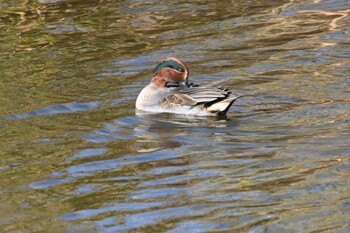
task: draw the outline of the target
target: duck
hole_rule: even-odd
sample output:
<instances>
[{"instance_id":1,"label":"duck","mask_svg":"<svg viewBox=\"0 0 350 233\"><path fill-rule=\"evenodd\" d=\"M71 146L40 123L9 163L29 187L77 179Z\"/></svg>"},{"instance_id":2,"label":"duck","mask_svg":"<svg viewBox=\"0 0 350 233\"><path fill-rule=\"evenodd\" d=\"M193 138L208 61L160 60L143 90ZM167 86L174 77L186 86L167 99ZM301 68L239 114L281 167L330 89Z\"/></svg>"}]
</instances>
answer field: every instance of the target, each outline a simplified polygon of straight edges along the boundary
<instances>
[{"instance_id":1,"label":"duck","mask_svg":"<svg viewBox=\"0 0 350 233\"><path fill-rule=\"evenodd\" d=\"M183 61L176 57L167 57L156 66L153 71L153 76L150 83L142 89L137 98L135 105L137 110L146 112L155 113L165 112L169 113L202 116L217 116L226 115L231 106L240 96L235 96L226 87L225 81L217 81L202 85L195 84L189 82L189 70L187 65Z\"/></svg>"}]
</instances>

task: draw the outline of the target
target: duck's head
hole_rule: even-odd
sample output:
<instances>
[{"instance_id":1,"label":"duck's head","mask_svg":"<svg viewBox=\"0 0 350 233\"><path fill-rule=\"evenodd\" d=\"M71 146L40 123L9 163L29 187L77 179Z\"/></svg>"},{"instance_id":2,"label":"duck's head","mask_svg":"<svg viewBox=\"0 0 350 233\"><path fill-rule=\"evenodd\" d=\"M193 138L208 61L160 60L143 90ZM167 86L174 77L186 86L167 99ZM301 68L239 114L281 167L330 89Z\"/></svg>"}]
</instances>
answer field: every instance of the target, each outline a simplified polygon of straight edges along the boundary
<instances>
[{"instance_id":1,"label":"duck's head","mask_svg":"<svg viewBox=\"0 0 350 233\"><path fill-rule=\"evenodd\" d=\"M153 72L153 77L151 82L159 87L163 88L178 87L182 85L188 85L188 82L189 70L186 64L178 58L174 57L167 57L160 63L156 66Z\"/></svg>"}]
</instances>

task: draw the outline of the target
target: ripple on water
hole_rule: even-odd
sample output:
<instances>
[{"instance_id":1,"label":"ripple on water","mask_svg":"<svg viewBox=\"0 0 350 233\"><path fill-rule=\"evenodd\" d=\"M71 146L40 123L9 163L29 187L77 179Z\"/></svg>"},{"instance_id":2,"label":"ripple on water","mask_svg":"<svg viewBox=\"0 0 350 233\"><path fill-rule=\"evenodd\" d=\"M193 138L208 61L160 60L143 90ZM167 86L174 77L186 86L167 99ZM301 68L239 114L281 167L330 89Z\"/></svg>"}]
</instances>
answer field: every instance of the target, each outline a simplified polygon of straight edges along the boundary
<instances>
[{"instance_id":1,"label":"ripple on water","mask_svg":"<svg viewBox=\"0 0 350 233\"><path fill-rule=\"evenodd\" d=\"M98 108L98 107L100 103L99 101L92 101L94 102L82 103L77 103L75 102L71 103L59 104L53 105L35 110L25 113L16 115L6 116L5 119L21 119L28 118L36 116L55 115L55 114L72 113L82 111L87 111L92 110Z\"/></svg>"},{"instance_id":2,"label":"ripple on water","mask_svg":"<svg viewBox=\"0 0 350 233\"><path fill-rule=\"evenodd\" d=\"M349 4L347 0L289 1L189 1L185 4L173 1L91 1L39 0L35 1L4 1L0 3L2 24L0 49L2 78L0 82L0 112L7 116L0 118L0 186L0 196L5 204L1 205L1 230L24 232L217 232L349 232L349 154L349 111ZM244 96L236 101L227 117L200 117L165 114L134 114L134 103L138 93L150 81L153 67L166 56L178 56L190 64L190 81L201 83L225 79L233 93Z\"/></svg>"},{"instance_id":3,"label":"ripple on water","mask_svg":"<svg viewBox=\"0 0 350 233\"><path fill-rule=\"evenodd\" d=\"M75 154L71 157L70 156L69 160L73 160L86 158L93 157L105 154L108 150L107 148L89 148L91 149L86 149L82 150Z\"/></svg>"}]
</instances>

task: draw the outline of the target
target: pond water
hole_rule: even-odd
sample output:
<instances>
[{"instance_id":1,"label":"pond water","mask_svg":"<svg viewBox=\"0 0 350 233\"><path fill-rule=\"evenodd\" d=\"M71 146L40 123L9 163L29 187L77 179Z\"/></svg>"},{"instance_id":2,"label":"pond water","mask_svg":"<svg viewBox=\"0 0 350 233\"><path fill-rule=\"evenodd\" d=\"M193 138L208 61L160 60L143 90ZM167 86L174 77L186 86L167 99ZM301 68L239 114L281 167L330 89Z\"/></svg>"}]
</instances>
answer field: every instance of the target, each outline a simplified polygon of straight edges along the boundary
<instances>
[{"instance_id":1,"label":"pond water","mask_svg":"<svg viewBox=\"0 0 350 233\"><path fill-rule=\"evenodd\" d=\"M256 232L350 232L350 9L349 0L286 0L282 1L254 0L245 1L235 0L152 1L132 0L13 0L0 2L0 232ZM225 79L234 94L243 96L233 106L226 117L196 117L167 114L136 115L134 104L139 91L150 82L152 70L158 62L168 56L177 56L189 64L191 82L204 83Z\"/></svg>"}]
</instances>

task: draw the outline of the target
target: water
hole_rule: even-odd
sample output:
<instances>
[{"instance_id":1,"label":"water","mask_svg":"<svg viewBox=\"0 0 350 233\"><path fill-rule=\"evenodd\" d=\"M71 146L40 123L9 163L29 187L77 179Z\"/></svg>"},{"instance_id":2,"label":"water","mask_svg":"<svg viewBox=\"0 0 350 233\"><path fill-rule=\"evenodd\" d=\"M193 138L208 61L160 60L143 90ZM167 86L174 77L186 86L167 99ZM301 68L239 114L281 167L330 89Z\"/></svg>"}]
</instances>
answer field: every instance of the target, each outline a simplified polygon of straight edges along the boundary
<instances>
[{"instance_id":1,"label":"water","mask_svg":"<svg viewBox=\"0 0 350 233\"><path fill-rule=\"evenodd\" d=\"M350 127L350 39L349 35L350 5L347 0L277 1L254 0L250 1L116 1L50 0L24 1L15 0L0 2L0 232L255 232L350 232ZM191 81L202 83L226 79L234 94L244 96L235 103L227 117L193 117L168 114L135 115L134 103L138 93L150 80L153 67L166 56L178 56L189 64Z\"/></svg>"}]
</instances>

